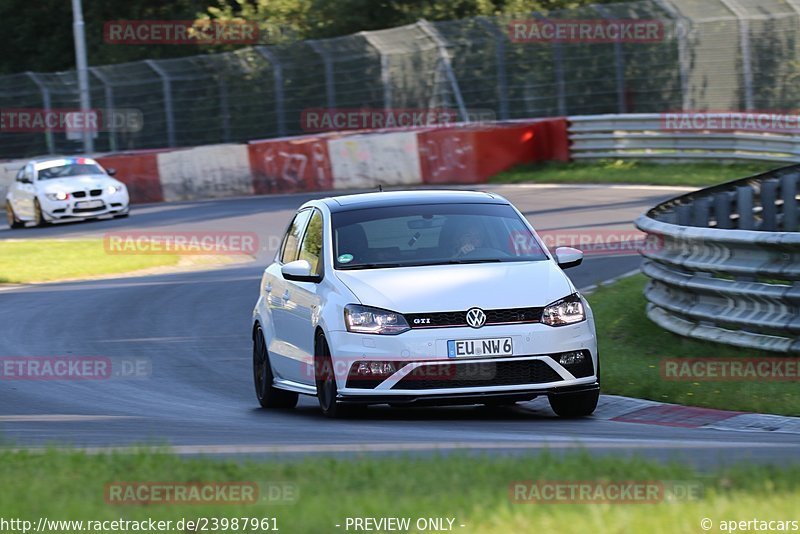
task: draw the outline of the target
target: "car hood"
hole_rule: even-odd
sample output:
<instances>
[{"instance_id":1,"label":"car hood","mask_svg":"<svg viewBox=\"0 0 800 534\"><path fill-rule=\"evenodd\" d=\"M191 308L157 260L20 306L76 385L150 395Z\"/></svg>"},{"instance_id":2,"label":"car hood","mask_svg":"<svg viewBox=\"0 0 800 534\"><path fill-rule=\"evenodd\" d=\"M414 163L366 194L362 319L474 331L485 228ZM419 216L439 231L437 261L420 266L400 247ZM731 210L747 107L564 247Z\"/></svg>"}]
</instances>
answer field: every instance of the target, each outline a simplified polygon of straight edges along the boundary
<instances>
[{"instance_id":1,"label":"car hood","mask_svg":"<svg viewBox=\"0 0 800 534\"><path fill-rule=\"evenodd\" d=\"M336 275L354 294L362 304L404 313L423 313L441 311L458 311L476 307L492 309L545 306L574 292L574 287L562 270L553 261L495 263L358 270L350 271L336 271Z\"/></svg>"},{"instance_id":2,"label":"car hood","mask_svg":"<svg viewBox=\"0 0 800 534\"><path fill-rule=\"evenodd\" d=\"M78 176L44 180L37 182L39 190L45 192L55 192L60 191L71 192L75 190L94 189L104 188L112 185L117 186L122 183L106 175L87 175L85 176Z\"/></svg>"}]
</instances>

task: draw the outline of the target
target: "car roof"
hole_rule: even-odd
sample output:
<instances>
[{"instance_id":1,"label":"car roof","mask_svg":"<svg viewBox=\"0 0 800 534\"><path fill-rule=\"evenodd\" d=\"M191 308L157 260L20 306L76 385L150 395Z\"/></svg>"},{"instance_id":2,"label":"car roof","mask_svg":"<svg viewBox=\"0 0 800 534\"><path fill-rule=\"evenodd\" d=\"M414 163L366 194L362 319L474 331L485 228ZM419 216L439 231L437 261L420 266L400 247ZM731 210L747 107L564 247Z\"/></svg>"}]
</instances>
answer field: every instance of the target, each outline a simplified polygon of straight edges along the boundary
<instances>
[{"instance_id":1,"label":"car roof","mask_svg":"<svg viewBox=\"0 0 800 534\"><path fill-rule=\"evenodd\" d=\"M331 212L337 212L368 208L423 204L459 203L508 204L508 201L501 197L490 193L475 191L449 190L424 190L422 191L391 191L364 193L331 197L321 200L327 205Z\"/></svg>"},{"instance_id":2,"label":"car roof","mask_svg":"<svg viewBox=\"0 0 800 534\"><path fill-rule=\"evenodd\" d=\"M37 158L29 161L28 164L33 164L36 171L56 166L72 164L98 164L94 159L74 156L54 157L49 157Z\"/></svg>"}]
</instances>

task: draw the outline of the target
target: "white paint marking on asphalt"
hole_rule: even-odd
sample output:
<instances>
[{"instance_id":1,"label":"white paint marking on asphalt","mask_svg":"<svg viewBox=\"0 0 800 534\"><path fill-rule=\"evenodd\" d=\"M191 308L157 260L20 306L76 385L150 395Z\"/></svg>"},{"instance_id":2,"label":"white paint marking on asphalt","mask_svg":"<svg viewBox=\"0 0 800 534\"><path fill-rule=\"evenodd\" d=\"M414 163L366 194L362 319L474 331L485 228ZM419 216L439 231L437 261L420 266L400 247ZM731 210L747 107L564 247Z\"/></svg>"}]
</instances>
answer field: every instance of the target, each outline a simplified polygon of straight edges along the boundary
<instances>
[{"instance_id":1,"label":"white paint marking on asphalt","mask_svg":"<svg viewBox=\"0 0 800 534\"><path fill-rule=\"evenodd\" d=\"M44 414L40 415L0 415L0 422L4 423L19 422L76 422L99 421L138 419L140 417L130 416L93 415L57 414Z\"/></svg>"},{"instance_id":2,"label":"white paint marking on asphalt","mask_svg":"<svg viewBox=\"0 0 800 534\"><path fill-rule=\"evenodd\" d=\"M3 284L5 285L0 285L0 292L5 291L9 291L18 289L28 286L24 284L11 284L7 285Z\"/></svg>"},{"instance_id":3,"label":"white paint marking on asphalt","mask_svg":"<svg viewBox=\"0 0 800 534\"><path fill-rule=\"evenodd\" d=\"M194 341L201 342L206 339L241 339L241 336L230 334L228 335L196 336L172 336L160 337L138 338L108 339L99 339L93 341L100 342L110 343L153 342L161 343L164 342L189 342Z\"/></svg>"},{"instance_id":4,"label":"white paint marking on asphalt","mask_svg":"<svg viewBox=\"0 0 800 534\"><path fill-rule=\"evenodd\" d=\"M740 449L796 447L800 445L756 442L681 441L665 442L650 440L618 440L598 439L585 441L561 441L555 440L545 441L515 442L493 441L464 443L456 442L426 442L353 444L298 444L276 445L183 445L168 447L81 447L65 449L83 452L87 454L130 453L150 452L157 453L171 453L179 455L209 455L315 453L347 453L469 450L512 449L518 450L533 449L626 449L634 448L645 449ZM40 447L16 448L10 450L17 451L40 452L48 450Z\"/></svg>"},{"instance_id":5,"label":"white paint marking on asphalt","mask_svg":"<svg viewBox=\"0 0 800 534\"><path fill-rule=\"evenodd\" d=\"M106 289L167 285L187 285L192 284L249 281L256 281L260 279L260 275L227 278L192 280L182 279L153 281L151 280L131 281L135 278L125 278L96 280L74 281L52 282L23 285L7 289L8 291L17 290L30 292L79 291L87 289L95 290ZM175 276L187 273L166 273L152 276ZM197 273L204 273L210 271L197 271ZM216 269L217 273L225 269ZM146 274L140 278L146 278ZM241 267L241 263L236 265Z\"/></svg>"}]
</instances>

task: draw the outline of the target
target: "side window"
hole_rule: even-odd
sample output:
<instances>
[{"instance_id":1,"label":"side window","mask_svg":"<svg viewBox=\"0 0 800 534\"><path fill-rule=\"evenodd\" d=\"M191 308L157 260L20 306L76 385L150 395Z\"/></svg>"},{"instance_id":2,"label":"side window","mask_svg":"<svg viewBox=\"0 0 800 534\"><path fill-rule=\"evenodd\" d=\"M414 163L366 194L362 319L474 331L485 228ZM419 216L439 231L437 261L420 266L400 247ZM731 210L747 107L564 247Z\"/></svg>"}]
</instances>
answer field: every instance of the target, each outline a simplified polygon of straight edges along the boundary
<instances>
[{"instance_id":1,"label":"side window","mask_svg":"<svg viewBox=\"0 0 800 534\"><path fill-rule=\"evenodd\" d=\"M34 174L33 166L29 164L25 167L23 171L23 175L28 181L32 183L33 182Z\"/></svg>"},{"instance_id":2,"label":"side window","mask_svg":"<svg viewBox=\"0 0 800 534\"><path fill-rule=\"evenodd\" d=\"M299 243L307 222L311 214L311 210L303 210L296 215L290 226L284 239L281 256L281 263L287 263L294 261L298 258L298 253Z\"/></svg>"},{"instance_id":3,"label":"side window","mask_svg":"<svg viewBox=\"0 0 800 534\"><path fill-rule=\"evenodd\" d=\"M299 259L308 261L311 266L311 272L317 274L321 274L322 265L323 219L321 212L315 209L309 223L300 248Z\"/></svg>"},{"instance_id":4,"label":"side window","mask_svg":"<svg viewBox=\"0 0 800 534\"><path fill-rule=\"evenodd\" d=\"M23 177L25 168L23 167L22 169L21 167L16 176L16 181L20 183Z\"/></svg>"}]
</instances>

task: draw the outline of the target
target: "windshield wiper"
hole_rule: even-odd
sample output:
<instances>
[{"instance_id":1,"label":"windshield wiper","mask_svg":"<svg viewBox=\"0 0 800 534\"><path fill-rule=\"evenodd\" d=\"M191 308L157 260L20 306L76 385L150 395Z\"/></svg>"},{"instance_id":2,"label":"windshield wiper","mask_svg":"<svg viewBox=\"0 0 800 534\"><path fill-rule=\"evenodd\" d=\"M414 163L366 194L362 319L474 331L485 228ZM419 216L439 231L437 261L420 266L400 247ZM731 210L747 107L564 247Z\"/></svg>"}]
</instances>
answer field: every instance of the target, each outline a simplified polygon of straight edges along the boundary
<instances>
[{"instance_id":1,"label":"windshield wiper","mask_svg":"<svg viewBox=\"0 0 800 534\"><path fill-rule=\"evenodd\" d=\"M338 270L353 270L381 268L414 267L459 264L498 263L504 261L497 258L486 258L482 259L454 259L430 262L417 262L395 263L368 263L343 266L339 267Z\"/></svg>"},{"instance_id":2,"label":"windshield wiper","mask_svg":"<svg viewBox=\"0 0 800 534\"><path fill-rule=\"evenodd\" d=\"M454 259L444 260L432 262L423 262L410 264L416 266L434 266L439 265L462 264L496 263L504 261L497 258L485 258L483 259Z\"/></svg>"},{"instance_id":3,"label":"windshield wiper","mask_svg":"<svg viewBox=\"0 0 800 534\"><path fill-rule=\"evenodd\" d=\"M358 264L339 267L339 270L357 270L362 269L385 268L392 268L409 266L408 264L398 263L366 263L362 264Z\"/></svg>"},{"instance_id":4,"label":"windshield wiper","mask_svg":"<svg viewBox=\"0 0 800 534\"><path fill-rule=\"evenodd\" d=\"M496 263L504 261L498 258L485 258L483 259L451 259L441 263L444 264L464 264L487 263Z\"/></svg>"}]
</instances>

